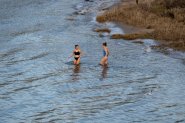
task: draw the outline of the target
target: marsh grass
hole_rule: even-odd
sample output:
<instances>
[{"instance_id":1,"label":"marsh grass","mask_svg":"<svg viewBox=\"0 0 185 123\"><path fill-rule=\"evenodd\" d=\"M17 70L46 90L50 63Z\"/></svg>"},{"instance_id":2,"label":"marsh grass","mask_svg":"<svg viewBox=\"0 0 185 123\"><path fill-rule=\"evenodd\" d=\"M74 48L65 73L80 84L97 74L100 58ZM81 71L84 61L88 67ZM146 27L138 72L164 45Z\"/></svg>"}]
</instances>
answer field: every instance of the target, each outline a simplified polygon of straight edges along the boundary
<instances>
[{"instance_id":1,"label":"marsh grass","mask_svg":"<svg viewBox=\"0 0 185 123\"><path fill-rule=\"evenodd\" d=\"M147 33L141 33L139 34L136 33L132 34L115 34L111 35L111 39L119 39L132 40L139 39L137 38L142 39L151 38L151 34Z\"/></svg>"},{"instance_id":2,"label":"marsh grass","mask_svg":"<svg viewBox=\"0 0 185 123\"><path fill-rule=\"evenodd\" d=\"M110 33L112 31L110 29L106 28L101 28L93 30L96 32L105 32Z\"/></svg>"},{"instance_id":3,"label":"marsh grass","mask_svg":"<svg viewBox=\"0 0 185 123\"><path fill-rule=\"evenodd\" d=\"M119 22L140 27L155 29L153 30L155 31L150 34L150 37L161 40L170 41L170 45L172 45L171 41L172 43L173 41L176 46L178 42L183 47L185 47L182 42L185 42L185 10L184 5L185 7L185 1L183 0L154 0L142 0L139 4L139 5L126 6L121 4L114 6L105 12L101 15L97 16L96 20L101 23L108 21ZM134 38L139 36L132 35ZM148 37L147 35L146 38Z\"/></svg>"}]
</instances>

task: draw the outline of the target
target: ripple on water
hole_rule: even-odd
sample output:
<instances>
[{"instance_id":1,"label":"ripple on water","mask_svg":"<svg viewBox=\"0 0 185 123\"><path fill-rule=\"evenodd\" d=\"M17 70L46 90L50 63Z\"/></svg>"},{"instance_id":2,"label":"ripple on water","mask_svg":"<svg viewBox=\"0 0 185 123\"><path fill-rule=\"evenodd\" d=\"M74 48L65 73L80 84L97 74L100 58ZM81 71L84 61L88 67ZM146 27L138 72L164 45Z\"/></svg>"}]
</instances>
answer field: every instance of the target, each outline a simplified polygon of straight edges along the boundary
<instances>
[{"instance_id":1,"label":"ripple on water","mask_svg":"<svg viewBox=\"0 0 185 123\"><path fill-rule=\"evenodd\" d=\"M0 57L3 61L3 58L6 58L10 56L15 55L17 53L23 51L21 50L25 50L21 48L13 48L15 49L11 49L7 51L0 53Z\"/></svg>"}]
</instances>

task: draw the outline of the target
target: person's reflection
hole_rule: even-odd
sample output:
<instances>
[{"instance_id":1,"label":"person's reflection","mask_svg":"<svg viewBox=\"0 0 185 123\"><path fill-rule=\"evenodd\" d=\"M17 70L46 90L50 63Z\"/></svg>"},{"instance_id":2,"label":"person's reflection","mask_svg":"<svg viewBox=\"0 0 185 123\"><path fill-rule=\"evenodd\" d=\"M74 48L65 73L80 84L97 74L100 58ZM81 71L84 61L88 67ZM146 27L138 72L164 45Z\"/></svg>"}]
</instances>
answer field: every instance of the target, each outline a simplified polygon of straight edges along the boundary
<instances>
[{"instance_id":1,"label":"person's reflection","mask_svg":"<svg viewBox=\"0 0 185 123\"><path fill-rule=\"evenodd\" d=\"M74 65L72 77L72 80L75 81L79 80L80 67L80 63L79 65Z\"/></svg>"},{"instance_id":2,"label":"person's reflection","mask_svg":"<svg viewBox=\"0 0 185 123\"><path fill-rule=\"evenodd\" d=\"M108 66L106 65L104 66L102 66L102 67L101 80L106 79L104 78L108 78L107 77Z\"/></svg>"}]
</instances>

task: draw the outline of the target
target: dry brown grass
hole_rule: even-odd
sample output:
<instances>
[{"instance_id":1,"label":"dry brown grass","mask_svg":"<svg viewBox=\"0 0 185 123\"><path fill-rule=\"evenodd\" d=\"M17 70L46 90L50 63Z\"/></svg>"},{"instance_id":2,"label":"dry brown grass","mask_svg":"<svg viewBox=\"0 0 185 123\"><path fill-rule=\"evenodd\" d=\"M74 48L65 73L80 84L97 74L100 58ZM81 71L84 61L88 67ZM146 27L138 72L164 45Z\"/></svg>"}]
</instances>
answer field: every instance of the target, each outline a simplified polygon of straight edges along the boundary
<instances>
[{"instance_id":1,"label":"dry brown grass","mask_svg":"<svg viewBox=\"0 0 185 123\"><path fill-rule=\"evenodd\" d=\"M96 21L100 23L104 23L104 22L108 21L105 16L107 15L100 15L96 17Z\"/></svg>"},{"instance_id":2,"label":"dry brown grass","mask_svg":"<svg viewBox=\"0 0 185 123\"><path fill-rule=\"evenodd\" d=\"M128 24L140 27L151 28L155 30L152 34L151 34L153 38L161 40L165 40L173 42L176 46L176 43L182 44L182 42L185 42L185 8L181 7L185 5L185 1L183 0L179 0L179 7L177 7L178 5L176 2L174 5L174 1L178 2L175 0L170 0L173 1L169 3L169 0L141 0L141 3L139 0L139 6L135 5L129 6L117 5L108 10L104 13L101 15L97 16L96 20L101 23L108 21L119 22ZM147 35L146 38L148 38ZM184 47L184 45L181 46Z\"/></svg>"},{"instance_id":3,"label":"dry brown grass","mask_svg":"<svg viewBox=\"0 0 185 123\"><path fill-rule=\"evenodd\" d=\"M111 30L107 28L103 28L101 29L96 29L93 31L98 32L105 32L110 33L111 31Z\"/></svg>"},{"instance_id":4,"label":"dry brown grass","mask_svg":"<svg viewBox=\"0 0 185 123\"><path fill-rule=\"evenodd\" d=\"M121 39L130 40L134 40L139 38L142 39L151 38L151 35L149 34L139 33L141 34L113 34L111 37L111 39Z\"/></svg>"}]
</instances>

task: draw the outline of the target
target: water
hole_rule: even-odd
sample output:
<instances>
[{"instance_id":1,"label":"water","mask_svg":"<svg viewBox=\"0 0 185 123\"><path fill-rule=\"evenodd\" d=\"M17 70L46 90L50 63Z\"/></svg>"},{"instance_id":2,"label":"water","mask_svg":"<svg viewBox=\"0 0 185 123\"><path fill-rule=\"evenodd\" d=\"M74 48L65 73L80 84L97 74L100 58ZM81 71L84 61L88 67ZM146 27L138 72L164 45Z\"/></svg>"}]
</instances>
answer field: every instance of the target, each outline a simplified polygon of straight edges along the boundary
<instances>
[{"instance_id":1,"label":"water","mask_svg":"<svg viewBox=\"0 0 185 123\"><path fill-rule=\"evenodd\" d=\"M110 6L115 1L107 0L94 0L94 2L86 2L82 0L75 0L71 1L67 0L25 0L0 0L0 43L1 41L0 50L0 123L39 122L52 122L61 123L65 122L90 123L105 123L109 122L120 123L132 123L136 122L149 123L185 123L185 55L171 50L167 54L152 50L144 50L150 44L151 40L145 40L145 44L138 44L122 40L111 40L107 37L100 38L97 33L92 31L94 28L106 25L99 25L94 20L97 11L102 7ZM72 65L72 60L66 60L71 53L75 44L79 44L85 54L80 65L76 66ZM98 64L102 55L101 42L107 41L111 54L109 58L109 67L101 67Z\"/></svg>"}]
</instances>

